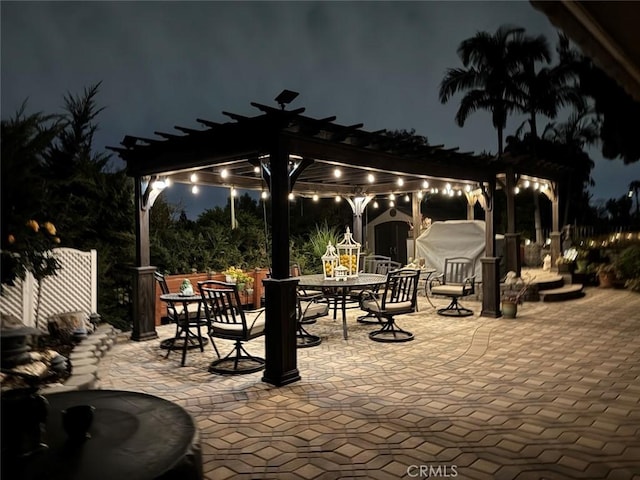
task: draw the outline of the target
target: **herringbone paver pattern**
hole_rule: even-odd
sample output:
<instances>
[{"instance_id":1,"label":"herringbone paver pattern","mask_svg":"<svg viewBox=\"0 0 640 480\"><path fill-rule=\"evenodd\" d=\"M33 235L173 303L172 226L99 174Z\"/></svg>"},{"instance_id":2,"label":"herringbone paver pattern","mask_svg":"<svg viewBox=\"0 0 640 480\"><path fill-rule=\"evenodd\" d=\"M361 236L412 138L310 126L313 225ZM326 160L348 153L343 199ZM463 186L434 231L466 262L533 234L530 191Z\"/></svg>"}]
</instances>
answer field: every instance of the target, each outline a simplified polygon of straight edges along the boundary
<instances>
[{"instance_id":1,"label":"herringbone paver pattern","mask_svg":"<svg viewBox=\"0 0 640 480\"><path fill-rule=\"evenodd\" d=\"M341 323L326 317L308 329L324 338L320 346L297 351L302 381L278 389L262 382L260 373L228 378L206 372L214 350L188 352L186 367L180 367L178 353L165 360L156 340L142 343L129 342L116 345L101 364L101 387L134 390L152 394L180 403L195 417L201 433L205 474L208 479L386 479L411 478L510 479L640 479L640 295L626 291L591 288L584 298L562 303L525 303L514 320L473 317L454 319L438 316L423 298L419 313L399 318L400 326L415 333L415 341L396 345L369 341L367 334L373 327L355 323L356 311L350 312L349 341L342 340ZM261 355L265 344L261 339L248 343L248 351ZM173 326L158 328L161 339L172 335ZM479 313L481 304L472 301L464 303ZM442 307L447 300L434 300Z\"/></svg>"}]
</instances>

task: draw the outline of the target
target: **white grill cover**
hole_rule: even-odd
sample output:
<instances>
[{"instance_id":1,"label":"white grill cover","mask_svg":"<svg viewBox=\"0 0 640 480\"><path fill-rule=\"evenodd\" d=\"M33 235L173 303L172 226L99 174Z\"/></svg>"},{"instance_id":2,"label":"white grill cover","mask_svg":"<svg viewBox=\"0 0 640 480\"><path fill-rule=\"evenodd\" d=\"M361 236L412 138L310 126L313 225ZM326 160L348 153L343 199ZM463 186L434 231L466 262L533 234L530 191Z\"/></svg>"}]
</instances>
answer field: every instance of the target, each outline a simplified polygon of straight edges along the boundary
<instances>
[{"instance_id":1,"label":"white grill cover","mask_svg":"<svg viewBox=\"0 0 640 480\"><path fill-rule=\"evenodd\" d=\"M453 257L468 257L475 261L476 282L482 282L482 267L479 259L485 255L485 222L478 220L453 220L434 222L417 238L417 257L426 259L426 265L437 270L434 276L443 272L445 259Z\"/></svg>"}]
</instances>

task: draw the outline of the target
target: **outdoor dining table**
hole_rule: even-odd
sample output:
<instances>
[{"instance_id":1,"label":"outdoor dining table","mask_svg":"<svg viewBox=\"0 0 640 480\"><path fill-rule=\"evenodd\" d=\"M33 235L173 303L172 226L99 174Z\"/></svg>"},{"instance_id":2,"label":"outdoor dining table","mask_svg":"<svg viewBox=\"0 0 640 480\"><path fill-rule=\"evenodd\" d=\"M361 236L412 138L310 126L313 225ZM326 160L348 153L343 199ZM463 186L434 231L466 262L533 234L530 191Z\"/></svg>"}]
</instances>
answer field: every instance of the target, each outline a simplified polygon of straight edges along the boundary
<instances>
[{"instance_id":1,"label":"outdoor dining table","mask_svg":"<svg viewBox=\"0 0 640 480\"><path fill-rule=\"evenodd\" d=\"M3 466L3 477L27 480L113 480L117 479L138 480L202 480L203 472L199 433L191 415L180 406L165 399L137 392L110 390L81 390L44 395L49 405L43 440L47 447L23 459L17 459ZM88 429L89 437L76 439L69 438L63 425L62 411L80 405L94 407L93 418Z\"/></svg>"},{"instance_id":2,"label":"outdoor dining table","mask_svg":"<svg viewBox=\"0 0 640 480\"><path fill-rule=\"evenodd\" d=\"M307 275L295 277L298 281L298 287L322 291L326 298L334 301L334 314L337 309L339 301L342 313L343 331L343 338L348 340L346 312L346 308L347 298L352 290L357 290L370 289L386 283L386 275L363 273L354 278L348 278L345 280L325 279L323 274Z\"/></svg>"}]
</instances>

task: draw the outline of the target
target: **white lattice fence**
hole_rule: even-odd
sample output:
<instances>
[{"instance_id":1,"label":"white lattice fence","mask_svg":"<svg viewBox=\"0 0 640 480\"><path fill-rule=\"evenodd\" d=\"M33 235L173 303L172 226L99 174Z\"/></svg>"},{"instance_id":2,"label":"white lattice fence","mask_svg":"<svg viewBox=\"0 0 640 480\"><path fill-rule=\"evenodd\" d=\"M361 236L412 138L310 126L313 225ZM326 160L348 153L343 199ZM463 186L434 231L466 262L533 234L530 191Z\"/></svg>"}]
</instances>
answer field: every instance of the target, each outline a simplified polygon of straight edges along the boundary
<instances>
[{"instance_id":1,"label":"white lattice fence","mask_svg":"<svg viewBox=\"0 0 640 480\"><path fill-rule=\"evenodd\" d=\"M93 250L87 252L66 248L57 248L52 251L60 262L61 266L56 275L47 277L42 281L39 317L40 323L53 314L77 311L81 311L90 314L97 311L97 251ZM25 325L36 326L36 314L38 290L38 283L30 275L23 281L18 281L14 287L4 286L2 295L0 299L0 312L14 315L21 319Z\"/></svg>"}]
</instances>

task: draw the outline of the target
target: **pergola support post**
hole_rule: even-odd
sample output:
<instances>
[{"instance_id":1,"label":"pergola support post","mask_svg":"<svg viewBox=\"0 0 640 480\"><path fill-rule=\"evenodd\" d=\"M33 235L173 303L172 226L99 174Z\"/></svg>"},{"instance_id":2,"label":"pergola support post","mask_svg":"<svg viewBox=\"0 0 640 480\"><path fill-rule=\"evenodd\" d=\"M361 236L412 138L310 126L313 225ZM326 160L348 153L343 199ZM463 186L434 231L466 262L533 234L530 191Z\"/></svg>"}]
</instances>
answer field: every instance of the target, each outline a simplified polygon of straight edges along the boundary
<instances>
[{"instance_id":1,"label":"pergola support post","mask_svg":"<svg viewBox=\"0 0 640 480\"><path fill-rule=\"evenodd\" d=\"M358 195L354 197L346 197L347 201L351 207L353 216L353 223L352 228L354 240L362 245L363 243L363 239L362 216L367 205L374 196L372 195Z\"/></svg>"},{"instance_id":2,"label":"pergola support post","mask_svg":"<svg viewBox=\"0 0 640 480\"><path fill-rule=\"evenodd\" d=\"M520 250L520 233L504 233L505 243L505 247L506 267L507 271L514 271L518 277L521 275L521 268L522 264Z\"/></svg>"},{"instance_id":3,"label":"pergola support post","mask_svg":"<svg viewBox=\"0 0 640 480\"><path fill-rule=\"evenodd\" d=\"M301 379L297 365L296 330L296 292L298 279L264 279L266 306L265 311L266 319L265 342L265 369L262 381L277 386L287 385Z\"/></svg>"},{"instance_id":4,"label":"pergola support post","mask_svg":"<svg viewBox=\"0 0 640 480\"><path fill-rule=\"evenodd\" d=\"M157 268L153 266L133 267L133 319L131 339L135 341L142 341L154 339L158 337L157 331L155 329L155 281L154 274Z\"/></svg>"},{"instance_id":5,"label":"pergola support post","mask_svg":"<svg viewBox=\"0 0 640 480\"><path fill-rule=\"evenodd\" d=\"M136 235L136 265L133 269L133 305L132 332L131 339L135 341L141 341L153 339L158 337L155 327L155 280L153 275L156 269L150 265L149 228L149 210L152 203L149 199L150 185L149 178L135 177L135 199L136 217L135 221Z\"/></svg>"},{"instance_id":6,"label":"pergola support post","mask_svg":"<svg viewBox=\"0 0 640 480\"><path fill-rule=\"evenodd\" d=\"M272 205L272 280L265 280L265 371L262 380L276 386L282 386L301 379L297 365L296 320L296 281L289 280L289 233L290 227L288 194L292 188L289 169L289 153L280 140L276 140L270 153L270 171L269 175Z\"/></svg>"},{"instance_id":7,"label":"pergola support post","mask_svg":"<svg viewBox=\"0 0 640 480\"><path fill-rule=\"evenodd\" d=\"M484 257L480 259L482 266L482 281L483 291L481 316L496 318L501 316L500 303L500 257Z\"/></svg>"}]
</instances>

